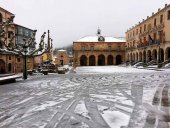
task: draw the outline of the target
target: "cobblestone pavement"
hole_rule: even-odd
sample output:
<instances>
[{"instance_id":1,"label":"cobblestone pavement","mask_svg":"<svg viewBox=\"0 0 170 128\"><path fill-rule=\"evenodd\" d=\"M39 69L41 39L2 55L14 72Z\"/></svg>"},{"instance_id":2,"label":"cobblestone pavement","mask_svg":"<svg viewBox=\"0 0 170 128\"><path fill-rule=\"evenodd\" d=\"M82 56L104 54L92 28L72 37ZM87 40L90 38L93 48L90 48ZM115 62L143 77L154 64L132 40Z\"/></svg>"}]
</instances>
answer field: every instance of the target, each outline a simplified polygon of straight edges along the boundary
<instances>
[{"instance_id":1,"label":"cobblestone pavement","mask_svg":"<svg viewBox=\"0 0 170 128\"><path fill-rule=\"evenodd\" d=\"M109 73L95 74L71 73L64 75L53 74L46 76L33 77L26 81L19 81L16 83L0 86L0 127L3 128L120 128L118 127L125 128L168 128L170 120L169 112L170 100L169 96L170 89L170 85L169 81L170 77L170 73L158 71L160 72L152 71L154 72L132 73Z\"/></svg>"}]
</instances>

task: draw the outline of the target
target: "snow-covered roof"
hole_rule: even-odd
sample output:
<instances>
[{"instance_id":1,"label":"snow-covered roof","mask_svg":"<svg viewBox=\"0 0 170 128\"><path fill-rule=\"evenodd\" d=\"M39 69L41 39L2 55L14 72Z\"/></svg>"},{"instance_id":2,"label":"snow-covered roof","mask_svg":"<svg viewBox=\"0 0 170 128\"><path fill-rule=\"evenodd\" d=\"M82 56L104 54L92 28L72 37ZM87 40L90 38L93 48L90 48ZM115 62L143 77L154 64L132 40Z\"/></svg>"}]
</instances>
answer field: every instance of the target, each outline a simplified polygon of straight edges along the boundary
<instances>
[{"instance_id":1,"label":"snow-covered roof","mask_svg":"<svg viewBox=\"0 0 170 128\"><path fill-rule=\"evenodd\" d=\"M62 49L61 50L57 50L61 52L65 51L67 50Z\"/></svg>"},{"instance_id":2,"label":"snow-covered roof","mask_svg":"<svg viewBox=\"0 0 170 128\"><path fill-rule=\"evenodd\" d=\"M84 37L76 41L73 42L101 42L99 41L98 40L98 36L87 36L85 37ZM104 43L105 42L126 42L124 38L116 38L109 36L103 36L105 39Z\"/></svg>"}]
</instances>

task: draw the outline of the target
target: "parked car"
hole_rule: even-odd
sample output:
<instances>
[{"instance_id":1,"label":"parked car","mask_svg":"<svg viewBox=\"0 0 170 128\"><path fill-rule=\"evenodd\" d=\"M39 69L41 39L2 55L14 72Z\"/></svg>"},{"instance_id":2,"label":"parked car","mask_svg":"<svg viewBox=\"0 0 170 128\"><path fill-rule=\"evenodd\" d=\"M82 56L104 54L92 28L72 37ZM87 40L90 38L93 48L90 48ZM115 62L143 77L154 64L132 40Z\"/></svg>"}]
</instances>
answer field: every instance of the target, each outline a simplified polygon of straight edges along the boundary
<instances>
[{"instance_id":1,"label":"parked car","mask_svg":"<svg viewBox=\"0 0 170 128\"><path fill-rule=\"evenodd\" d=\"M144 65L144 63L143 62L139 62L133 65L134 68L143 67Z\"/></svg>"}]
</instances>

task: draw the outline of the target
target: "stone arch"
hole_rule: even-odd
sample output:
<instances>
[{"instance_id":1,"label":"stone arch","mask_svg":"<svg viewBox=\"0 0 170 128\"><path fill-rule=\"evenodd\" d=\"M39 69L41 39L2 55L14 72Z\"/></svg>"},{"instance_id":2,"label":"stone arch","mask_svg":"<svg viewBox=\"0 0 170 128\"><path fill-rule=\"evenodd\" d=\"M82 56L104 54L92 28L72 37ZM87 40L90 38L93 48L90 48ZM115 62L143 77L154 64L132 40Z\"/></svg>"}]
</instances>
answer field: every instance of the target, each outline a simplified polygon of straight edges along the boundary
<instances>
[{"instance_id":1,"label":"stone arch","mask_svg":"<svg viewBox=\"0 0 170 128\"><path fill-rule=\"evenodd\" d=\"M8 65L8 72L11 72L12 70L12 64L10 62Z\"/></svg>"},{"instance_id":2,"label":"stone arch","mask_svg":"<svg viewBox=\"0 0 170 128\"><path fill-rule=\"evenodd\" d=\"M160 49L160 57L159 55L160 59L160 62L164 62L164 50L162 49Z\"/></svg>"},{"instance_id":3,"label":"stone arch","mask_svg":"<svg viewBox=\"0 0 170 128\"><path fill-rule=\"evenodd\" d=\"M113 65L113 56L111 55L110 54L107 58L107 65Z\"/></svg>"},{"instance_id":4,"label":"stone arch","mask_svg":"<svg viewBox=\"0 0 170 128\"><path fill-rule=\"evenodd\" d=\"M118 65L122 63L122 56L121 55L117 55L116 58L116 65Z\"/></svg>"},{"instance_id":5,"label":"stone arch","mask_svg":"<svg viewBox=\"0 0 170 128\"><path fill-rule=\"evenodd\" d=\"M96 62L95 56L94 55L90 55L89 60L89 66L95 66Z\"/></svg>"},{"instance_id":6,"label":"stone arch","mask_svg":"<svg viewBox=\"0 0 170 128\"><path fill-rule=\"evenodd\" d=\"M127 61L131 60L129 58L129 54L127 54Z\"/></svg>"},{"instance_id":7,"label":"stone arch","mask_svg":"<svg viewBox=\"0 0 170 128\"><path fill-rule=\"evenodd\" d=\"M166 49L166 60L170 60L170 47L169 47L167 48Z\"/></svg>"},{"instance_id":8,"label":"stone arch","mask_svg":"<svg viewBox=\"0 0 170 128\"><path fill-rule=\"evenodd\" d=\"M130 61L132 61L132 53L130 53Z\"/></svg>"},{"instance_id":9,"label":"stone arch","mask_svg":"<svg viewBox=\"0 0 170 128\"><path fill-rule=\"evenodd\" d=\"M135 53L133 53L133 57L132 61L135 62Z\"/></svg>"},{"instance_id":10,"label":"stone arch","mask_svg":"<svg viewBox=\"0 0 170 128\"><path fill-rule=\"evenodd\" d=\"M2 74L6 73L5 70L5 63L1 58L0 61L0 74Z\"/></svg>"},{"instance_id":11,"label":"stone arch","mask_svg":"<svg viewBox=\"0 0 170 128\"><path fill-rule=\"evenodd\" d=\"M157 61L157 50L155 48L152 52L152 60Z\"/></svg>"},{"instance_id":12,"label":"stone arch","mask_svg":"<svg viewBox=\"0 0 170 128\"><path fill-rule=\"evenodd\" d=\"M148 58L147 59L149 63L152 59L151 50L148 50L147 52L147 56Z\"/></svg>"},{"instance_id":13,"label":"stone arch","mask_svg":"<svg viewBox=\"0 0 170 128\"><path fill-rule=\"evenodd\" d=\"M143 62L146 63L146 51L143 51Z\"/></svg>"},{"instance_id":14,"label":"stone arch","mask_svg":"<svg viewBox=\"0 0 170 128\"><path fill-rule=\"evenodd\" d=\"M139 61L142 61L142 52L139 52Z\"/></svg>"},{"instance_id":15,"label":"stone arch","mask_svg":"<svg viewBox=\"0 0 170 128\"><path fill-rule=\"evenodd\" d=\"M136 52L136 61L138 61L139 57L138 56L138 52Z\"/></svg>"},{"instance_id":16,"label":"stone arch","mask_svg":"<svg viewBox=\"0 0 170 128\"><path fill-rule=\"evenodd\" d=\"M80 66L87 66L87 57L84 55L83 54L80 58Z\"/></svg>"},{"instance_id":17,"label":"stone arch","mask_svg":"<svg viewBox=\"0 0 170 128\"><path fill-rule=\"evenodd\" d=\"M105 56L102 54L98 56L98 65L100 66L104 66L105 64Z\"/></svg>"}]
</instances>

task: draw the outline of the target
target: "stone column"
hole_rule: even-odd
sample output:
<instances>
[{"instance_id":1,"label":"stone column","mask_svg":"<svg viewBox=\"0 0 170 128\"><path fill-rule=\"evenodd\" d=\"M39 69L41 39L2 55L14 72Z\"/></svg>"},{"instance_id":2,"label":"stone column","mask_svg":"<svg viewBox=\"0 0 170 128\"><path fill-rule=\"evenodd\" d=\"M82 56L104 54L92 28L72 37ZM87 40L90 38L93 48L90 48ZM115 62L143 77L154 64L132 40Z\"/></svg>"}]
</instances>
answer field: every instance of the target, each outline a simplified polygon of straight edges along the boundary
<instances>
[{"instance_id":1,"label":"stone column","mask_svg":"<svg viewBox=\"0 0 170 128\"><path fill-rule=\"evenodd\" d=\"M98 65L98 56L95 56L95 61L97 67Z\"/></svg>"},{"instance_id":2,"label":"stone column","mask_svg":"<svg viewBox=\"0 0 170 128\"><path fill-rule=\"evenodd\" d=\"M105 56L105 65L109 65L107 63L107 59L108 59L106 55Z\"/></svg>"}]
</instances>

